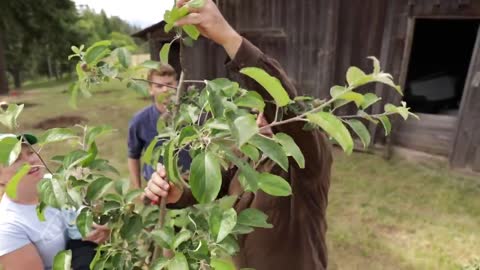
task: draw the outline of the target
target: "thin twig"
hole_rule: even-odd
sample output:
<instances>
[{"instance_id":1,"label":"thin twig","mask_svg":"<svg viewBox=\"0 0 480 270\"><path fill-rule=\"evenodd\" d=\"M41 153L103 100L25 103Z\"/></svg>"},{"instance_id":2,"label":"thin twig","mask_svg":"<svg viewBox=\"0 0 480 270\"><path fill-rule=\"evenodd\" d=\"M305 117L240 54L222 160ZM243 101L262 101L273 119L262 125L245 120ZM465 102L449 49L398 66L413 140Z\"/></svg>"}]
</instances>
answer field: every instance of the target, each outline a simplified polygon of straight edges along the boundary
<instances>
[{"instance_id":1,"label":"thin twig","mask_svg":"<svg viewBox=\"0 0 480 270\"><path fill-rule=\"evenodd\" d=\"M206 85L207 83L206 81L198 80L185 80L184 83L201 83Z\"/></svg>"},{"instance_id":2,"label":"thin twig","mask_svg":"<svg viewBox=\"0 0 480 270\"><path fill-rule=\"evenodd\" d=\"M176 116L179 111L180 107L180 99L184 92L185 87L184 86L184 79L185 73L182 71L177 89L175 104L175 105L172 116L172 121L174 121ZM166 197L162 197L161 199L158 225L161 230L164 227L166 214L167 210L166 206L167 204L167 199ZM153 255L152 260L153 261L160 257L160 253L162 249L161 247L157 246L156 245L154 251ZM183 68L182 57L182 48L180 48L180 61Z\"/></svg>"},{"instance_id":3,"label":"thin twig","mask_svg":"<svg viewBox=\"0 0 480 270\"><path fill-rule=\"evenodd\" d=\"M280 109L278 105L277 104L276 108L274 122L277 122L278 120L279 111Z\"/></svg>"},{"instance_id":4,"label":"thin twig","mask_svg":"<svg viewBox=\"0 0 480 270\"><path fill-rule=\"evenodd\" d=\"M28 143L27 144L30 150L34 152L40 160L41 161L43 165L49 173L53 175L53 172L50 170L41 156L33 147L33 146Z\"/></svg>"}]
</instances>

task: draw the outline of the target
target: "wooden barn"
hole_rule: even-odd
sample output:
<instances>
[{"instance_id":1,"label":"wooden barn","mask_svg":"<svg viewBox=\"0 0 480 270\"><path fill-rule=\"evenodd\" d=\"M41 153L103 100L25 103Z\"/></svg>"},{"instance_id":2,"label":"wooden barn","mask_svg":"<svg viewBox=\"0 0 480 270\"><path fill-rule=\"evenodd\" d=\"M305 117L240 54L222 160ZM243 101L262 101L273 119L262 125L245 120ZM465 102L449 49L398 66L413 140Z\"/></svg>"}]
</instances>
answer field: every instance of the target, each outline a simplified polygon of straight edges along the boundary
<instances>
[{"instance_id":1,"label":"wooden barn","mask_svg":"<svg viewBox=\"0 0 480 270\"><path fill-rule=\"evenodd\" d=\"M275 57L285 68L302 93L327 98L331 85L344 83L346 69L352 65L368 70L372 66L367 56L376 56L380 59L383 70L393 74L403 87L405 95L401 97L385 87L376 85L374 90L384 103L399 103L403 98L422 120L398 121L391 140L386 141L379 127L370 126L371 131L376 143L397 145L424 152L447 157L453 167L460 168L466 167L480 172L480 0L300 0L296 1L278 0L217 0L218 6L231 24L242 34L267 53ZM224 63L226 56L219 47L206 40L201 40L193 47L185 50L187 76L191 78L211 78L225 76ZM133 35L150 41L152 59L158 59L158 52L164 42L170 41L172 37L163 33L163 23L161 22ZM178 57L171 56L172 64L179 69ZM173 54L178 54L180 46L176 44L173 48ZM374 114L384 106L380 104L372 109Z\"/></svg>"}]
</instances>

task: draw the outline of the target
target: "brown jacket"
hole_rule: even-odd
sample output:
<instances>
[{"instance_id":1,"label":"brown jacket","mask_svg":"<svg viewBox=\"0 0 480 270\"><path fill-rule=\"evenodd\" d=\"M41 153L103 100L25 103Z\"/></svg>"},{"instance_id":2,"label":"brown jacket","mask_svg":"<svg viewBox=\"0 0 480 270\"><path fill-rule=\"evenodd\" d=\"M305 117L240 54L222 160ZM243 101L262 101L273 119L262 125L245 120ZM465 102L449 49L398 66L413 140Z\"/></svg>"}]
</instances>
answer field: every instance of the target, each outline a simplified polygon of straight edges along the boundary
<instances>
[{"instance_id":1,"label":"brown jacket","mask_svg":"<svg viewBox=\"0 0 480 270\"><path fill-rule=\"evenodd\" d=\"M235 207L238 212L248 207L258 208L269 216L268 221L275 227L271 229L257 229L253 232L240 239L240 253L233 259L238 268L253 268L257 270L321 270L327 268L327 250L325 236L327 227L326 220L326 212L332 160L330 145L323 134L318 131L303 131L303 122L295 122L275 127L273 131L289 134L295 141L303 152L306 163L305 169L300 169L291 157L289 161L290 167L287 173L277 165L273 166L271 162L267 162L263 169L282 177L291 183L293 195L289 197L273 197L261 191L243 194ZM238 71L245 67L258 67L263 69L273 76L278 77L292 99L296 94L296 90L281 67L278 62L264 54L247 40L244 40L234 59L226 65L229 73L244 83L244 88L258 91L267 101L272 99L266 91L252 80L242 75ZM237 179L223 179L228 186L228 194L241 194ZM274 105L269 104L265 110L265 116L269 122L273 121L275 110ZM181 204L191 201L191 197L185 194Z\"/></svg>"}]
</instances>

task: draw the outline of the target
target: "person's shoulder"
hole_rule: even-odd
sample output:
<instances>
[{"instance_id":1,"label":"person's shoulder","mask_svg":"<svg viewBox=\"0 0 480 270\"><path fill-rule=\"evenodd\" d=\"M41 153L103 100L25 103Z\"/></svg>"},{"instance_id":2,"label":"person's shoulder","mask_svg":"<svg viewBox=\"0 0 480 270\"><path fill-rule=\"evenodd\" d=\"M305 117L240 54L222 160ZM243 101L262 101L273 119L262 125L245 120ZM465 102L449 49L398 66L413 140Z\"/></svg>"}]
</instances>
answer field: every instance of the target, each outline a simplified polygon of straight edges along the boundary
<instances>
[{"instance_id":1,"label":"person's shoulder","mask_svg":"<svg viewBox=\"0 0 480 270\"><path fill-rule=\"evenodd\" d=\"M134 125L141 122L152 113L152 110L156 108L152 107L155 105L150 105L135 113L130 122L130 126Z\"/></svg>"}]
</instances>

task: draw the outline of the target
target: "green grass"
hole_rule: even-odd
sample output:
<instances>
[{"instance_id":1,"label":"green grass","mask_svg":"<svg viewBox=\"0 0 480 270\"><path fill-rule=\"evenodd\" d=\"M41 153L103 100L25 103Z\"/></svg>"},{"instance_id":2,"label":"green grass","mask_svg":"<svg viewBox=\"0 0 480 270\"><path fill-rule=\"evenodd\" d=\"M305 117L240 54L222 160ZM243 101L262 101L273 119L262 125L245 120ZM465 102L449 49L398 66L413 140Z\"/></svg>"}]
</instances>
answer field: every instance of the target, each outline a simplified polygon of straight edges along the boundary
<instances>
[{"instance_id":1,"label":"green grass","mask_svg":"<svg viewBox=\"0 0 480 270\"><path fill-rule=\"evenodd\" d=\"M357 269L433 269L458 269L480 256L480 180L454 173L444 168L446 164L436 163L417 164L397 158L387 162L378 156L356 153L348 157L336 151L333 175L329 197L328 218L329 228L327 237L329 247L330 269L352 270ZM61 91L67 88L67 84L57 84L52 88L41 88L36 91L28 91L14 102L38 103L38 105L26 108L20 120L22 130L41 134L41 130L32 129L33 125L47 118L69 115L83 116L89 120L88 125L108 124L117 129L116 133L100 140L100 153L119 169L123 177L127 177L127 147L126 142L128 122L135 112L148 105L149 101L142 100L119 84L111 84L105 87L91 99L81 98L76 111L68 106L68 95ZM62 144L44 149L43 154L48 157L73 148L68 145Z\"/></svg>"},{"instance_id":2,"label":"green grass","mask_svg":"<svg viewBox=\"0 0 480 270\"><path fill-rule=\"evenodd\" d=\"M69 75L59 80L53 80L43 79L32 81L28 81L22 84L21 90L25 91L37 89L46 89L50 90L55 89L58 87L61 87L67 89L68 87L68 83L72 81L73 80L70 75Z\"/></svg>"}]
</instances>

